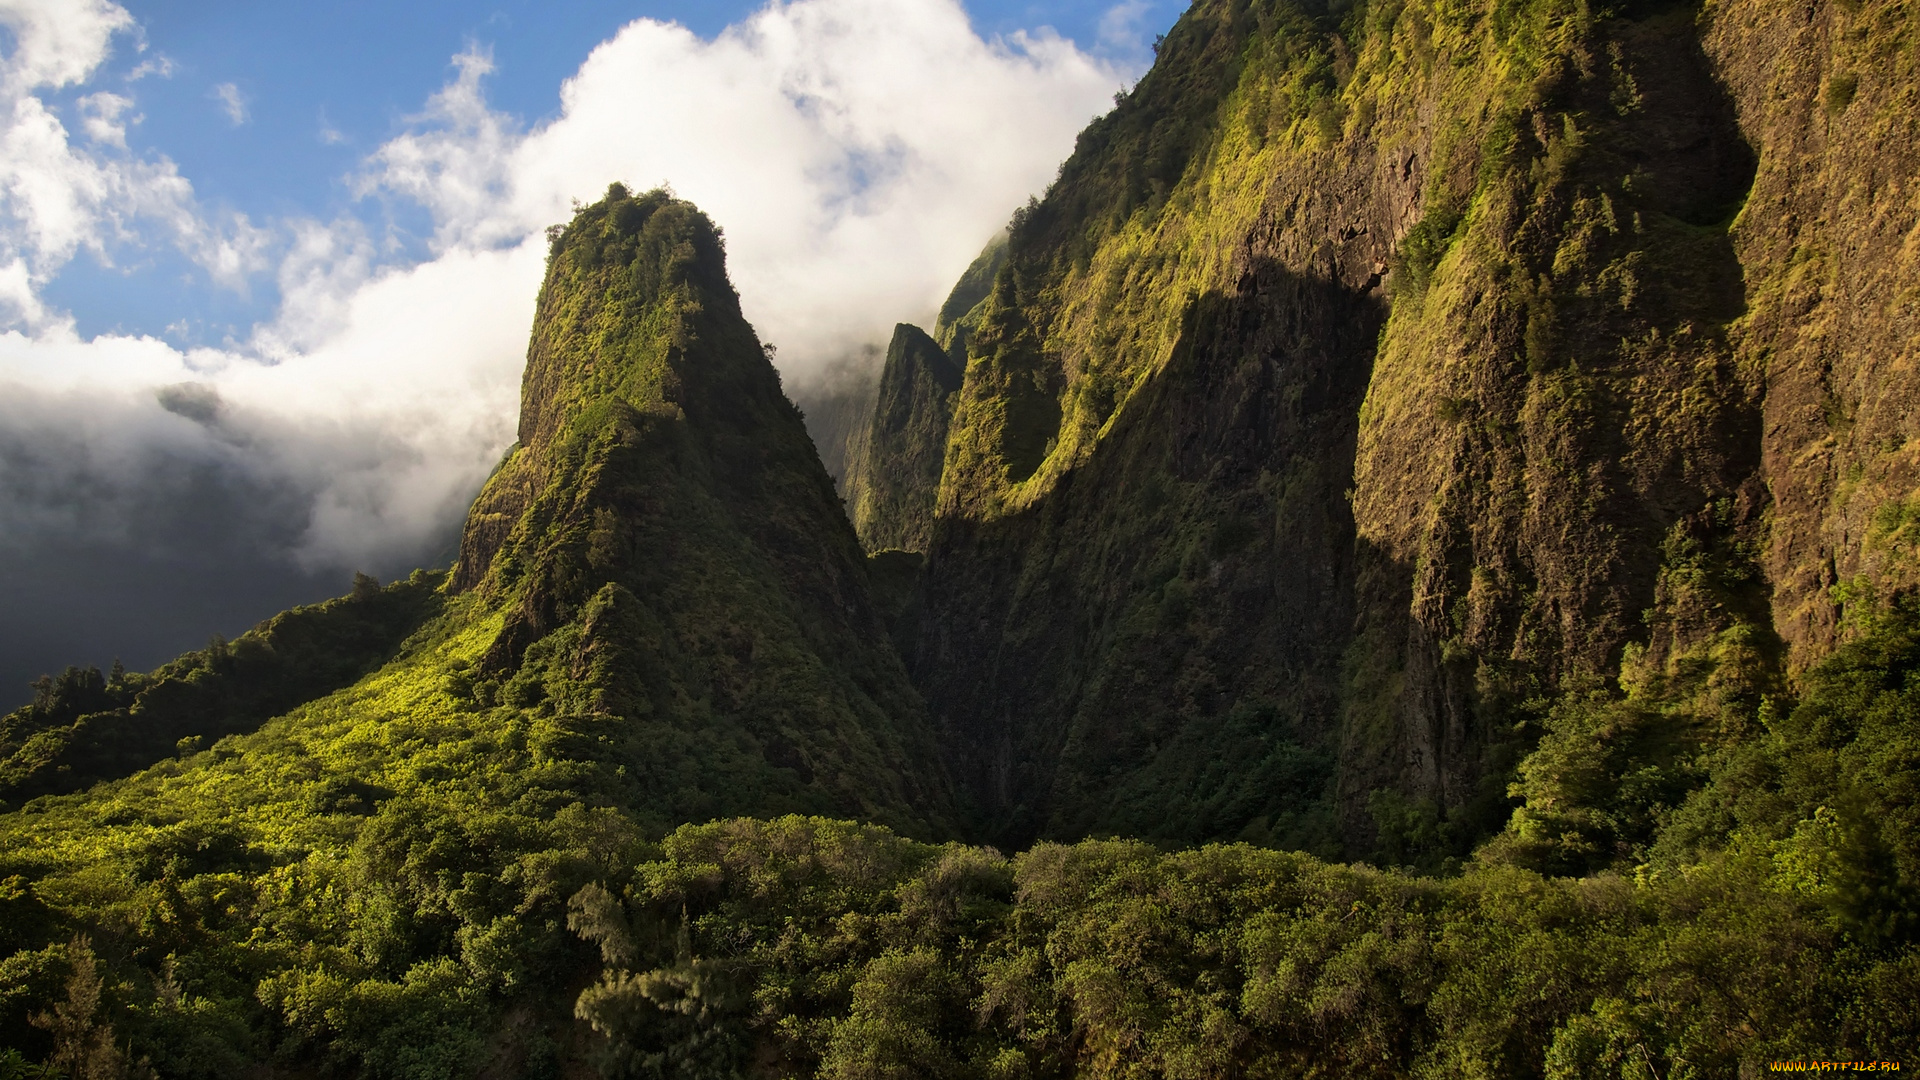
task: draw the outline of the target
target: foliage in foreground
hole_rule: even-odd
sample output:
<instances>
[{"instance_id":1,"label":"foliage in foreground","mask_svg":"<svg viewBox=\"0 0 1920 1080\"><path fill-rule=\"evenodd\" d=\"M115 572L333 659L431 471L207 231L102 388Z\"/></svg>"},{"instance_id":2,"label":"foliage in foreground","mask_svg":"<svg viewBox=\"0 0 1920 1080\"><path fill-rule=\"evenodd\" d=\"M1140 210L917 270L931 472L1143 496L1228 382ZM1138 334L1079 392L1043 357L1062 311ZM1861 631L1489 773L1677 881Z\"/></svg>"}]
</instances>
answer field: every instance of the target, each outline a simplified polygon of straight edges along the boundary
<instances>
[{"instance_id":1,"label":"foliage in foreground","mask_svg":"<svg viewBox=\"0 0 1920 1080\"><path fill-rule=\"evenodd\" d=\"M584 1058L610 1076L1193 1076L1712 1077L1776 1058L1892 1058L1920 1032L1920 833L1913 820L1920 781L1920 617L1899 608L1804 679L1798 702L1770 699L1750 719L1759 734L1693 762L1700 778L1677 803L1656 808L1653 842L1593 873L1558 877L1527 867L1531 841L1490 845L1456 877L1424 876L1233 844L1170 852L1119 839L1039 845L1010 859L988 848L915 842L876 826L796 816L684 826L655 841L575 764L529 753L524 722L508 715L350 724L328 703L86 796L50 797L0 822L0 1043L19 1076L44 1061L72 1076L238 1077L262 1062L368 1077L549 1076ZM1536 831L1550 802L1568 823L1631 819L1645 769L1604 745L1630 724L1567 721L1526 770ZM343 782L319 763L358 759L367 778ZM362 696L400 693L375 677Z\"/></svg>"}]
</instances>

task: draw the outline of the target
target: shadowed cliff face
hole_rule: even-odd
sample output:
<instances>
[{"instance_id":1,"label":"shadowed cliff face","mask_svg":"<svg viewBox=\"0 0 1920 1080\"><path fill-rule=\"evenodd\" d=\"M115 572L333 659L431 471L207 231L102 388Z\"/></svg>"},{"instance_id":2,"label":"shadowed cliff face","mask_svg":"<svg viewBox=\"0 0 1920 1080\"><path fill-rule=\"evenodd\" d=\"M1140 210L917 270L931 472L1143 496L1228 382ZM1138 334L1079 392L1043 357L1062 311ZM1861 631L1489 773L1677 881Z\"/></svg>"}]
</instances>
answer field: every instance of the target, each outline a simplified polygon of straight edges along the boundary
<instances>
[{"instance_id":1,"label":"shadowed cliff face","mask_svg":"<svg viewBox=\"0 0 1920 1080\"><path fill-rule=\"evenodd\" d=\"M1541 0L1468 9L1418 2L1326 10L1283 2L1203 2L1168 36L1155 69L1117 109L1090 128L1045 200L1015 216L1007 259L979 316L949 438L910 664L993 835L1016 839L1110 829L1181 840L1243 835L1367 851L1415 832L1456 855L1507 819L1507 779L1555 693L1599 683L1661 688L1705 731L1717 709L1775 686L1781 663L1759 557L1778 485L1761 468L1769 385L1750 338L1745 200L1769 148L1736 111L1726 43L1755 18L1739 6L1641 5L1610 15Z\"/></svg>"},{"instance_id":2,"label":"shadowed cliff face","mask_svg":"<svg viewBox=\"0 0 1920 1080\"><path fill-rule=\"evenodd\" d=\"M931 337L904 326L864 431L899 499L862 528L925 526L926 551L863 552L726 279L717 229L687 203L616 187L556 233L529 356L520 439L472 510L454 588L428 573L277 619L145 676L72 669L0 722L0 799L0 874L0 1046L0 1074L154 1075L1007 1077L1236 1076L1440 1077L1757 1076L1780 1060L1890 1060L1920 1026L1920 608L1911 450L1920 28L1909 0L1588 3L1584 0L1200 0L1167 38L1156 66L956 287ZM874 822L945 839L1081 838L1018 853L907 841Z\"/></svg>"},{"instance_id":3,"label":"shadowed cliff face","mask_svg":"<svg viewBox=\"0 0 1920 1080\"><path fill-rule=\"evenodd\" d=\"M847 483L847 505L856 530L869 550L925 551L943 462L954 392L960 387L961 370L933 338L913 325L899 324L889 345L867 431L859 443L861 451Z\"/></svg>"},{"instance_id":4,"label":"shadowed cliff face","mask_svg":"<svg viewBox=\"0 0 1920 1080\"><path fill-rule=\"evenodd\" d=\"M930 827L959 820L945 770L962 779L981 835L1011 841L1114 830L1176 842L1226 837L1395 857L1462 855L1550 785L1511 782L1562 702L1599 692L1658 704L1669 757L1732 745L1743 717L1916 576L1920 479L1911 460L1915 278L1914 32L1896 4L1630 3L1599 11L1566 0L1328 5L1285 0L1209 0L1181 20L1148 78L1086 133L1046 198L1022 210L955 287L932 334L900 326L848 465L851 509L866 546L926 552L867 559L727 280L717 230L686 203L617 188L557 234L528 357L519 440L474 505L440 625L484 642L476 651L409 660L446 667L450 709L532 711L582 761L611 739L620 796L668 821L724 812L831 811ZM11 722L5 748L23 792L81 748L106 776L152 761L180 739L242 729L379 661L414 624L400 619L329 661L326 680L246 700L197 728L198 706L143 729L111 763L103 739L141 711L80 672Z\"/></svg>"},{"instance_id":5,"label":"shadowed cliff face","mask_svg":"<svg viewBox=\"0 0 1920 1080\"><path fill-rule=\"evenodd\" d=\"M1231 294L1209 294L1193 301L1172 359L1141 388L1092 456L1042 501L990 521L943 521L929 565L916 674L934 698L958 772L980 798L989 835L1071 835L1110 830L1147 837L1234 836L1324 848L1331 838L1325 803L1337 739L1342 641L1353 621L1353 521L1342 495L1383 304L1365 285L1302 277L1268 260L1253 264Z\"/></svg>"},{"instance_id":6,"label":"shadowed cliff face","mask_svg":"<svg viewBox=\"0 0 1920 1080\"><path fill-rule=\"evenodd\" d=\"M1013 840L1114 828L1182 841L1231 836L1382 851L1408 844L1461 856L1513 809L1506 785L1560 695L1601 687L1665 700L1681 743L1712 746L1726 722L1845 634L1846 610L1910 585L1920 508L1907 458L1911 323L1911 54L1895 7L1564 3L1329 5L1271 0L1198 3L1167 39L1153 73L1085 134L1045 199L1022 210L956 286L932 338L903 326L891 347L870 422L848 441L848 506L866 547L928 551L917 587L888 563L889 621L991 835ZM1891 149L1872 155L1829 150L1836 133L1859 129ZM934 345L966 366L955 390Z\"/></svg>"},{"instance_id":7,"label":"shadowed cliff face","mask_svg":"<svg viewBox=\"0 0 1920 1080\"><path fill-rule=\"evenodd\" d=\"M1753 160L1681 10L1639 20L1594 21L1543 62L1518 99L1477 133L1475 153L1437 145L1420 219L1401 241L1396 304L1366 403L1354 473L1354 508L1369 558L1363 567L1342 783L1349 833L1365 832L1360 806L1383 781L1454 820L1459 845L1505 820L1504 773L1531 736L1532 699L1619 672L1626 645L1645 646L1641 666L1656 672L1749 615L1760 583L1748 559L1738 586L1709 601L1673 588L1661 592L1685 543L1754 536L1767 502L1756 480L1760 386L1732 358L1725 327L1742 313L1741 270L1724 229L1745 196Z\"/></svg>"},{"instance_id":8,"label":"shadowed cliff face","mask_svg":"<svg viewBox=\"0 0 1920 1080\"><path fill-rule=\"evenodd\" d=\"M817 448L822 462L846 502L850 485L856 483L865 454L864 442L873 409L879 374L885 357L878 345L869 345L816 373L809 383L786 387L790 398L804 414L807 430Z\"/></svg>"},{"instance_id":9,"label":"shadowed cliff face","mask_svg":"<svg viewBox=\"0 0 1920 1080\"><path fill-rule=\"evenodd\" d=\"M842 451L845 472L841 486L851 521L867 550L925 552L943 467L950 422L970 341L985 316L995 276L1005 261L1008 240L1004 231L993 238L962 275L939 310L931 336L912 324L897 324L876 378L852 386L818 402L835 415L823 422L810 406L809 426L817 441L826 440L823 455L830 458L834 449ZM850 421L841 420L848 405L858 407L858 416Z\"/></svg>"}]
</instances>

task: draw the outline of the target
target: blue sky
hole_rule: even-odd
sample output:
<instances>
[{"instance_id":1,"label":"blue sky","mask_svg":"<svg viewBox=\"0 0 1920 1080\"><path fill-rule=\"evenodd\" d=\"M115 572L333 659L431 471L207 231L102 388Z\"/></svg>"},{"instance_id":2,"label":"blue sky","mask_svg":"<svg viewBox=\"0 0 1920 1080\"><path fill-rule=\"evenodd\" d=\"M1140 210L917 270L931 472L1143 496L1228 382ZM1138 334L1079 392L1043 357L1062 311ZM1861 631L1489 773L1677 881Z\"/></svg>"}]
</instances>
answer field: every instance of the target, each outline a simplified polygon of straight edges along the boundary
<instances>
[{"instance_id":1,"label":"blue sky","mask_svg":"<svg viewBox=\"0 0 1920 1080\"><path fill-rule=\"evenodd\" d=\"M425 257L419 238L432 225L420 207L364 198L351 182L363 158L401 131L449 77L451 57L477 46L494 60L486 91L490 107L530 127L552 119L560 109L559 89L594 48L637 17L676 22L709 39L764 6L739 2L579 2L557 5L523 0L397 3L347 0L324 4L264 4L239 0L127 0L136 29L122 35L100 77L49 96L71 114L78 99L118 80L135 103L125 136L131 153L172 159L206 207L242 212L252 221L350 215L393 230L401 259ZM217 344L271 315L280 298L272 280L263 276L240 288L218 288L180 251L159 247L113 249L107 259L83 256L63 268L41 294L73 317L79 334L155 334L182 346ZM1044 3L978 2L965 5L976 31L985 38L1052 31L1130 75L1145 63L1148 43L1185 9L1182 0L1056 0Z\"/></svg>"},{"instance_id":2,"label":"blue sky","mask_svg":"<svg viewBox=\"0 0 1920 1080\"><path fill-rule=\"evenodd\" d=\"M779 4L444 2L241 3L236 0L0 0L0 702L34 675L72 662L145 668L295 604L342 593L353 569L388 577L449 560L468 503L513 436L525 344L544 258L543 231L617 179L639 188L666 181L722 225L741 302L798 398L867 363L897 321L927 321L955 278L1016 207L1045 188L1081 128L1145 69L1152 40L1185 10L1182 0L998 3L951 0L801 0Z\"/></svg>"}]
</instances>

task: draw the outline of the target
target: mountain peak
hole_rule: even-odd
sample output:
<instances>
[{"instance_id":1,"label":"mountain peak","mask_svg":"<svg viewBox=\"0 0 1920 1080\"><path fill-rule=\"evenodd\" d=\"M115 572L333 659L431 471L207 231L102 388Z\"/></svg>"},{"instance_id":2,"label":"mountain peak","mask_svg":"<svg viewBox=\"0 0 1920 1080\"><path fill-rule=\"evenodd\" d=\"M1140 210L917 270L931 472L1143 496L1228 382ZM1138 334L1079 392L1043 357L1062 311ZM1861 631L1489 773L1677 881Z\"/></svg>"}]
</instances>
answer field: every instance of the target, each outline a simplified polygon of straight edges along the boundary
<instances>
[{"instance_id":1,"label":"mountain peak","mask_svg":"<svg viewBox=\"0 0 1920 1080\"><path fill-rule=\"evenodd\" d=\"M789 406L755 333L746 322L726 272L721 231L693 205L658 189L635 195L616 182L601 201L579 209L571 222L552 231L547 274L540 293L523 382L519 438L469 514L454 586L469 589L483 582L512 526L547 488L569 454L585 450L582 439L601 429L610 409L729 428L764 428Z\"/></svg>"},{"instance_id":2,"label":"mountain peak","mask_svg":"<svg viewBox=\"0 0 1920 1080\"><path fill-rule=\"evenodd\" d=\"M555 233L528 349L518 442L476 500L467 524L454 588L472 591L499 623L475 673L514 700L548 701L613 724L605 737L650 761L629 760L628 775L656 775L626 797L680 819L714 812L807 810L870 814L917 829L946 813L930 731L871 599L863 554L802 423L728 281L720 230L693 205L658 190L634 195L618 184ZM660 768L667 759L682 762L672 785Z\"/></svg>"}]
</instances>

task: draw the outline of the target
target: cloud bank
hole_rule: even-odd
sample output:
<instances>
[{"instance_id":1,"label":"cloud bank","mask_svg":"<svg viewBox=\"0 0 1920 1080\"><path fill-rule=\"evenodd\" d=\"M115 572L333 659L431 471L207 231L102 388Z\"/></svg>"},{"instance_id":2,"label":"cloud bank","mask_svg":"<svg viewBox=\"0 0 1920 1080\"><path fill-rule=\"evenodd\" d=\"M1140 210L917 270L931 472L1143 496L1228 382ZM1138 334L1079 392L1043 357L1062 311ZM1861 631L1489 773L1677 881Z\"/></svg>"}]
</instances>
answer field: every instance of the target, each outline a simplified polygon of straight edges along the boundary
<instances>
[{"instance_id":1,"label":"cloud bank","mask_svg":"<svg viewBox=\"0 0 1920 1080\"><path fill-rule=\"evenodd\" d=\"M228 579L302 581L355 567L392 572L444 554L467 502L512 436L526 337L545 252L543 231L618 180L638 189L665 182L721 224L744 307L795 383L886 335L896 320L927 318L985 239L1051 178L1074 136L1127 76L1049 33L983 41L956 0L807 0L773 4L709 41L676 25L640 19L597 47L562 89L559 115L531 129L487 104L488 53L477 46L454 58L453 78L349 179L366 213L333 221L290 219L263 223L207 211L170 158L127 151L126 125L138 122L138 76L173 74L163 56L147 58L110 90L94 86L115 46L142 48L132 16L109 0L0 0L0 21L14 41L0 66L0 543L13 568L0 596L44 592L46 574L87 575L73 553L183 567L180 587L225 588L191 566L218 550ZM200 266L210 286L237 289L270 274L282 300L275 316L240 340L186 351L153 337L78 337L71 317L42 300L43 287L83 250L109 264L120 253L170 245ZM227 83L211 91L235 124L247 118L240 92ZM429 233L410 237L391 224L425 212ZM27 613L0 630L0 655L13 648Z\"/></svg>"},{"instance_id":2,"label":"cloud bank","mask_svg":"<svg viewBox=\"0 0 1920 1080\"><path fill-rule=\"evenodd\" d=\"M458 57L459 77L431 101L418 130L394 139L373 156L363 189L403 195L432 210L439 250L513 242L565 217L571 201L594 199L611 179L642 189L664 181L708 212L728 233L731 270L753 322L781 347L790 376L888 332L895 321L930 313L988 236L1027 195L1043 188L1088 118L1103 108L1122 75L1052 35L988 42L974 36L959 5L941 0L811 0L768 8L708 43L678 25L639 20L596 49L562 91L562 116L538 130L517 135L509 119L487 110L482 88L490 62L478 51Z\"/></svg>"}]
</instances>

